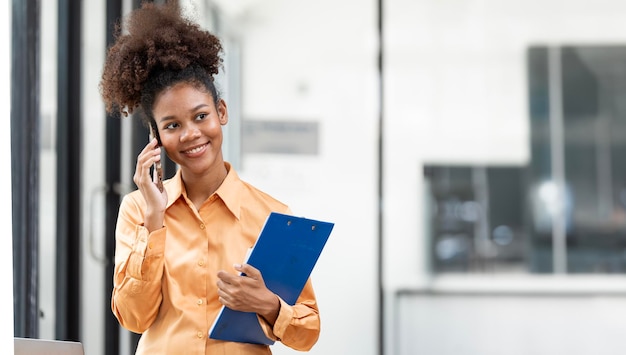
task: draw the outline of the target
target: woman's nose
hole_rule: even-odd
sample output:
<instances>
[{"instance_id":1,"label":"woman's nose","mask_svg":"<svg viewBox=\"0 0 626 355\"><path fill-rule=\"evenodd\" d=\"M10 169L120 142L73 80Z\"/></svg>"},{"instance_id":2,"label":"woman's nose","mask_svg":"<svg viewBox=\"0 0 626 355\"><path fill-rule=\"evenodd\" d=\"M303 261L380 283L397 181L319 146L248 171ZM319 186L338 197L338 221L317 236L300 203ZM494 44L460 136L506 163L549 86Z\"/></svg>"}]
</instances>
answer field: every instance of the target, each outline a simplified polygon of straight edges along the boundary
<instances>
[{"instance_id":1,"label":"woman's nose","mask_svg":"<svg viewBox=\"0 0 626 355\"><path fill-rule=\"evenodd\" d=\"M181 141L190 140L192 140L199 137L201 134L200 130L195 126L191 126L186 128L183 132L181 136Z\"/></svg>"}]
</instances>

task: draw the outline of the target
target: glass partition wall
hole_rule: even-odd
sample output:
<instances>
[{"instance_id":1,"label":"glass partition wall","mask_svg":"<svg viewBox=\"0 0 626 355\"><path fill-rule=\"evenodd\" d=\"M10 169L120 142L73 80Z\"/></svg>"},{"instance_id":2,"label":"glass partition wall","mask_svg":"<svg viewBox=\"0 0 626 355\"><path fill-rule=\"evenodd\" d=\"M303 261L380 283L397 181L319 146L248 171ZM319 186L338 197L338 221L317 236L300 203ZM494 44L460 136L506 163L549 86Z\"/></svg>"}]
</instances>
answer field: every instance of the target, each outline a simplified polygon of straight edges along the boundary
<instances>
[{"instance_id":1,"label":"glass partition wall","mask_svg":"<svg viewBox=\"0 0 626 355\"><path fill-rule=\"evenodd\" d=\"M430 188L430 248L432 268L435 273L521 273L620 274L626 271L626 162L623 158L626 148L626 70L623 65L626 55L626 46L532 46L527 52L528 107L530 126L530 161L524 166L476 165L426 165L423 172Z\"/></svg>"}]
</instances>

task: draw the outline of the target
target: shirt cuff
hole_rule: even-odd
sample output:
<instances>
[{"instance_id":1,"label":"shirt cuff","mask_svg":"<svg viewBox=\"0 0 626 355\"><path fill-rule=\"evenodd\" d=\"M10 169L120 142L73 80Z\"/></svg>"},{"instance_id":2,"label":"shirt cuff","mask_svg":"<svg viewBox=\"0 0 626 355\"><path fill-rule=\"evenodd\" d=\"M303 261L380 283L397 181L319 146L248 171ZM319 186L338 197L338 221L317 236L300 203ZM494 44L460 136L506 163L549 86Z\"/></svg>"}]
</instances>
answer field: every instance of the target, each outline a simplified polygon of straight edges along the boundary
<instances>
[{"instance_id":1,"label":"shirt cuff","mask_svg":"<svg viewBox=\"0 0 626 355\"><path fill-rule=\"evenodd\" d=\"M164 227L150 233L148 231L143 225L138 225L136 228L136 236L132 248L127 271L131 277L143 281L144 265L146 258L163 255L164 253L165 244L166 228Z\"/></svg>"},{"instance_id":2,"label":"shirt cuff","mask_svg":"<svg viewBox=\"0 0 626 355\"><path fill-rule=\"evenodd\" d=\"M167 228L163 227L148 234L147 243L145 254L145 256L149 256L162 255L164 254L165 247L166 233ZM143 229L148 233L147 229L142 226Z\"/></svg>"},{"instance_id":3,"label":"shirt cuff","mask_svg":"<svg viewBox=\"0 0 626 355\"><path fill-rule=\"evenodd\" d=\"M294 311L292 306L288 304L279 297L278 296L280 303L280 308L278 316L275 322L272 330L274 335L278 338L282 339L288 327L291 323L293 316Z\"/></svg>"},{"instance_id":4,"label":"shirt cuff","mask_svg":"<svg viewBox=\"0 0 626 355\"><path fill-rule=\"evenodd\" d=\"M280 307L279 314L273 327L267 322L264 318L257 314L257 318L264 333L268 338L274 341L280 341L291 321L293 314L293 308L277 296L280 302Z\"/></svg>"}]
</instances>

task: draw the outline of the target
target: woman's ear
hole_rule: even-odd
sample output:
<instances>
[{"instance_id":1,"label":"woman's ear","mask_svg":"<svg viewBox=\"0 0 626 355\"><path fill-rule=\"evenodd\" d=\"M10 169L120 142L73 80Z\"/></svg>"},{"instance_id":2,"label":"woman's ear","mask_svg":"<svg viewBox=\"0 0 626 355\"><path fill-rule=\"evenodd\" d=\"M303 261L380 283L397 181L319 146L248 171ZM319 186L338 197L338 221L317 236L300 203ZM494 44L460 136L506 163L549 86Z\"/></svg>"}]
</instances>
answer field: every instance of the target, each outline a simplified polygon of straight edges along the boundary
<instances>
[{"instance_id":1,"label":"woman's ear","mask_svg":"<svg viewBox=\"0 0 626 355\"><path fill-rule=\"evenodd\" d=\"M218 105L217 109L220 123L222 125L226 125L228 121L228 112L226 102L222 99L220 99Z\"/></svg>"}]
</instances>

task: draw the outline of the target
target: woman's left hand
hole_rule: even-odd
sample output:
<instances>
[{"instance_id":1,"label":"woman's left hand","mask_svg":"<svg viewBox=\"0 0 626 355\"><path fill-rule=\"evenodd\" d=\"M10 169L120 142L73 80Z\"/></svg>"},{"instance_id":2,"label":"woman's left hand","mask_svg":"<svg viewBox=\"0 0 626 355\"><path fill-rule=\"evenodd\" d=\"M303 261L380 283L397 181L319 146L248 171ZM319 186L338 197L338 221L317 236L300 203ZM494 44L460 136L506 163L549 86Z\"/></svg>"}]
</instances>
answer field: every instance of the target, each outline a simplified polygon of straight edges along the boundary
<instances>
[{"instance_id":1,"label":"woman's left hand","mask_svg":"<svg viewBox=\"0 0 626 355\"><path fill-rule=\"evenodd\" d=\"M217 275L218 279L217 283L219 300L223 305L231 309L244 312L253 312L260 315L273 325L278 315L280 307L280 302L277 296L266 287L262 276L259 270L248 264L240 265L235 263L234 268L243 275L229 273L225 271L219 271Z\"/></svg>"}]
</instances>

